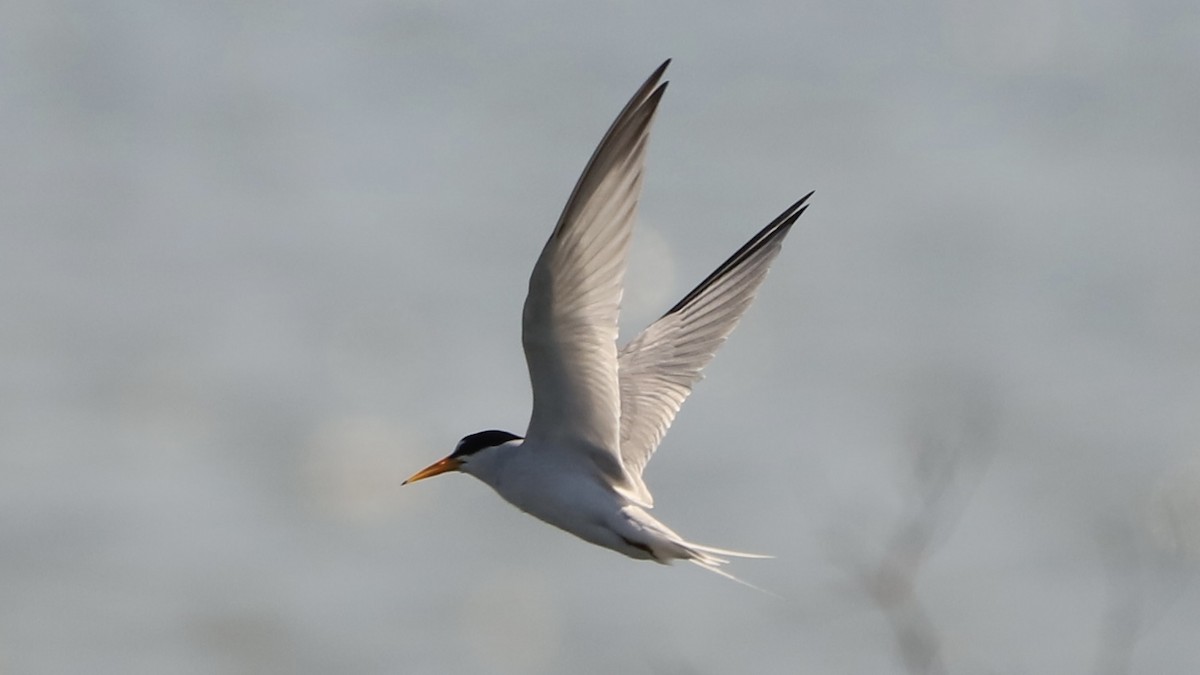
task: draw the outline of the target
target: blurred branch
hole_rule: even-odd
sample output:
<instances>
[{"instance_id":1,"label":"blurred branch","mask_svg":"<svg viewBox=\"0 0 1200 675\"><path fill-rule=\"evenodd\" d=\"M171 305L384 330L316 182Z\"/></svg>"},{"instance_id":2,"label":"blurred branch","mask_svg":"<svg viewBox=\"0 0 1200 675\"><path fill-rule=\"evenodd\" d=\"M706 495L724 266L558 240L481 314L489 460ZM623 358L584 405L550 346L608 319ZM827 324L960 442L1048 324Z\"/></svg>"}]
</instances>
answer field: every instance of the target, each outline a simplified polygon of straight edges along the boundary
<instances>
[{"instance_id":1,"label":"blurred branch","mask_svg":"<svg viewBox=\"0 0 1200 675\"><path fill-rule=\"evenodd\" d=\"M913 675L939 675L947 672L943 659L943 641L916 592L918 576L923 565L953 529L982 477L991 454L995 416L991 398L983 388L973 387L935 406L936 411L916 415L906 448L912 479L907 488L909 506L887 542L877 563L868 562L866 555L838 556L885 617L894 636L899 657L906 671Z\"/></svg>"},{"instance_id":2,"label":"blurred branch","mask_svg":"<svg viewBox=\"0 0 1200 675\"><path fill-rule=\"evenodd\" d=\"M1131 672L1135 651L1143 638L1163 617L1195 577L1200 556L1200 465L1193 463L1178 467L1167 474L1150 496L1145 528L1126 521L1106 523L1098 531L1097 540L1106 573L1108 603L1101 624L1095 671L1102 675L1120 675Z\"/></svg>"},{"instance_id":3,"label":"blurred branch","mask_svg":"<svg viewBox=\"0 0 1200 675\"><path fill-rule=\"evenodd\" d=\"M1102 530L1098 536L1108 584L1108 602L1101 624L1095 671L1102 675L1118 675L1129 672L1134 651L1144 628L1142 591L1139 580L1141 564L1140 555L1133 541L1133 532L1126 528L1114 525Z\"/></svg>"}]
</instances>

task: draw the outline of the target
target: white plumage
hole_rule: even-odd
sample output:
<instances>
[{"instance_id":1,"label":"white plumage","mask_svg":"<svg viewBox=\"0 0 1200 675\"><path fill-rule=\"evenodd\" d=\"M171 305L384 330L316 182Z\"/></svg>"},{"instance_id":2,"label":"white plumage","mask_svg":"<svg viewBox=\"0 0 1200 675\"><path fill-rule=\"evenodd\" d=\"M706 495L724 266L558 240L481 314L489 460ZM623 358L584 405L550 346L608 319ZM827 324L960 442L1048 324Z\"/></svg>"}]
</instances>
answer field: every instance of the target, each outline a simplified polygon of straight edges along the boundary
<instances>
[{"instance_id":1,"label":"white plumage","mask_svg":"<svg viewBox=\"0 0 1200 675\"><path fill-rule=\"evenodd\" d=\"M641 86L606 133L581 176L533 270L524 307L522 338L533 390L533 410L525 438L495 430L465 436L453 454L409 478L408 483L456 469L477 477L519 509L585 540L635 558L667 563L686 559L721 574L725 556L764 557L691 544L646 512L654 503L641 474L703 370L748 307L793 223L804 212L810 192L757 234L675 306L623 348L617 349L619 305L650 129L667 83L659 81L670 61L665 62Z\"/></svg>"}]
</instances>

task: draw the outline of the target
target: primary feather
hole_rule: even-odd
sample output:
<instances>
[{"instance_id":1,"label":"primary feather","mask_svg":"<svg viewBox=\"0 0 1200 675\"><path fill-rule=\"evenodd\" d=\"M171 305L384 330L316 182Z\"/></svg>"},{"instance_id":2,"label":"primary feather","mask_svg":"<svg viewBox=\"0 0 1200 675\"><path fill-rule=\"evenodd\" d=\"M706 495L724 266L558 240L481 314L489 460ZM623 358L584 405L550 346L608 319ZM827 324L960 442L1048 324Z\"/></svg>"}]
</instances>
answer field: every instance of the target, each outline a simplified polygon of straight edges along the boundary
<instances>
[{"instance_id":1,"label":"primary feather","mask_svg":"<svg viewBox=\"0 0 1200 675\"><path fill-rule=\"evenodd\" d=\"M692 389L753 300L792 225L804 211L811 191L760 231L677 304L624 347L618 357L621 414L620 423L621 440L620 451L623 466L634 482L636 499L646 507L652 506L652 496L642 480L642 472Z\"/></svg>"},{"instance_id":2,"label":"primary feather","mask_svg":"<svg viewBox=\"0 0 1200 675\"><path fill-rule=\"evenodd\" d=\"M643 167L651 124L666 85L658 83L669 61L658 68L639 89L608 130L582 174L532 272L523 313L522 338L533 389L533 407L527 435L531 441L570 445L588 456L591 462L619 488L633 490L635 480L626 472L620 458L620 397L616 345L620 299L635 210L641 192Z\"/></svg>"}]
</instances>

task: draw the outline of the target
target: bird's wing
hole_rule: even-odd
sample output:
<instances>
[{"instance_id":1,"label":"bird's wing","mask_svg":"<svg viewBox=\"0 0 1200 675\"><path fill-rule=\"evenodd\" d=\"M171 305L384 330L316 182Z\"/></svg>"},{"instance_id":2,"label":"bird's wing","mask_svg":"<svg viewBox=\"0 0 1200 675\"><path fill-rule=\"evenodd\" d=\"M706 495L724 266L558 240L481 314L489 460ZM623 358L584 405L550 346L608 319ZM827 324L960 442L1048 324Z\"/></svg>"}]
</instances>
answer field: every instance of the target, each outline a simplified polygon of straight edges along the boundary
<instances>
[{"instance_id":1,"label":"bird's wing","mask_svg":"<svg viewBox=\"0 0 1200 675\"><path fill-rule=\"evenodd\" d=\"M808 194L760 231L677 304L622 349L618 356L621 411L620 450L624 467L634 482L633 493L637 501L649 504L653 501L641 477L642 472L695 383L702 377L701 371L710 362L749 306L791 227L807 207Z\"/></svg>"},{"instance_id":2,"label":"bird's wing","mask_svg":"<svg viewBox=\"0 0 1200 675\"><path fill-rule=\"evenodd\" d=\"M526 436L569 451L579 450L618 489L628 489L632 481L623 468L619 455L620 402L617 361L618 312L634 215L642 184L643 166L651 124L667 83L658 83L670 61L665 62L647 79L612 124L585 168L533 270L523 312L523 344L530 373L534 407Z\"/></svg>"}]
</instances>

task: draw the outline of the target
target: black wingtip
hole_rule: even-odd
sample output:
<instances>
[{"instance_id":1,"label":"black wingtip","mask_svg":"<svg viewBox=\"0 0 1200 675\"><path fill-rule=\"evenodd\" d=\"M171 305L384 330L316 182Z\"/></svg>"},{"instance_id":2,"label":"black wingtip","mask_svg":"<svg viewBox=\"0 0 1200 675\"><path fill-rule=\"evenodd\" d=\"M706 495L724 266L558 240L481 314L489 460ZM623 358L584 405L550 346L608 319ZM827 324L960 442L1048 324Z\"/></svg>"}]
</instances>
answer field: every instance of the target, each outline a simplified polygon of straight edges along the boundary
<instances>
[{"instance_id":1,"label":"black wingtip","mask_svg":"<svg viewBox=\"0 0 1200 675\"><path fill-rule=\"evenodd\" d=\"M789 210L793 210L798 208L802 206L807 207L806 203L811 196L815 193L815 190L812 190L801 198L796 203L791 206Z\"/></svg>"},{"instance_id":2,"label":"black wingtip","mask_svg":"<svg viewBox=\"0 0 1200 675\"><path fill-rule=\"evenodd\" d=\"M668 82L664 81L660 83L659 81L661 80L672 60L673 59L668 58L654 70L652 74L645 81L644 87L648 85L653 86L655 90L664 89Z\"/></svg>"},{"instance_id":3,"label":"black wingtip","mask_svg":"<svg viewBox=\"0 0 1200 675\"><path fill-rule=\"evenodd\" d=\"M653 71L653 72L646 80L643 87L650 86L654 86L663 76L667 68L671 62L669 58ZM666 84L666 82L662 82L661 84L657 84L656 88L660 88Z\"/></svg>"},{"instance_id":4,"label":"black wingtip","mask_svg":"<svg viewBox=\"0 0 1200 675\"><path fill-rule=\"evenodd\" d=\"M806 211L809 206L806 202L815 192L815 190L810 192L796 202L785 211L777 222L783 227L790 227ZM767 229L772 228L769 225Z\"/></svg>"},{"instance_id":5,"label":"black wingtip","mask_svg":"<svg viewBox=\"0 0 1200 675\"><path fill-rule=\"evenodd\" d=\"M668 58L656 69L648 79L648 81L657 81L661 79L671 62L671 58ZM669 83L669 81L663 81L656 86L656 91L664 91Z\"/></svg>"},{"instance_id":6,"label":"black wingtip","mask_svg":"<svg viewBox=\"0 0 1200 675\"><path fill-rule=\"evenodd\" d=\"M666 316L680 311L698 297L709 287L774 239L782 238L808 207L805 202L816 192L812 191L788 208L757 233L713 272L674 306L663 315Z\"/></svg>"}]
</instances>

